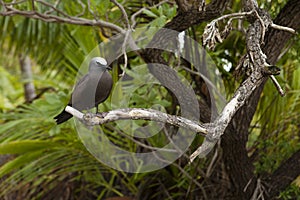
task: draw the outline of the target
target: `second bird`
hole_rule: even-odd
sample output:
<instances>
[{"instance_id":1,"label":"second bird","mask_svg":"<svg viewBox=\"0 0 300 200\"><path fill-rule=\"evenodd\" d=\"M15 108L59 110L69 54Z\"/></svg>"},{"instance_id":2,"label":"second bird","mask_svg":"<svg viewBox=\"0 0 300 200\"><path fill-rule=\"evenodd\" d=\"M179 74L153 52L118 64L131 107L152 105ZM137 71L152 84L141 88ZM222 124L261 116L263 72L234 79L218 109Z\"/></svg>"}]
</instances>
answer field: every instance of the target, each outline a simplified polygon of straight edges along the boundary
<instances>
[{"instance_id":1,"label":"second bird","mask_svg":"<svg viewBox=\"0 0 300 200\"><path fill-rule=\"evenodd\" d=\"M70 99L68 105L76 109L81 111L90 109L96 107L98 112L98 105L103 102L107 99L111 91L113 83L111 75L106 71L111 68L107 65L107 61L103 58L99 57L95 57L90 60L89 66L89 72L79 80L75 87ZM57 124L60 124L72 118L72 115L67 112L64 109L60 114L55 117L54 118Z\"/></svg>"}]
</instances>

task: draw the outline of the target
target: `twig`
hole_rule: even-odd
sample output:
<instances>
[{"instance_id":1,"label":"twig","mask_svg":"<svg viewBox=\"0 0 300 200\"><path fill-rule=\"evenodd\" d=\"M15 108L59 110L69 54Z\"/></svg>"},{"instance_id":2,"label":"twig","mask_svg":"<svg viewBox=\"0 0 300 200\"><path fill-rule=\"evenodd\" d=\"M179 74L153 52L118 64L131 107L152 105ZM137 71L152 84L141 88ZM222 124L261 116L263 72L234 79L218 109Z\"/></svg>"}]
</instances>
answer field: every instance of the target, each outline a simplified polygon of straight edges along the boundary
<instances>
[{"instance_id":1,"label":"twig","mask_svg":"<svg viewBox=\"0 0 300 200\"><path fill-rule=\"evenodd\" d=\"M119 3L115 0L111 0L111 2L112 2L119 8L122 13L124 20L125 18L125 23L127 28L130 29L130 26L129 19L124 7Z\"/></svg>"},{"instance_id":2,"label":"twig","mask_svg":"<svg viewBox=\"0 0 300 200\"><path fill-rule=\"evenodd\" d=\"M51 6L46 2L40 0L36 0L36 2L39 2L53 9L62 15L63 17L55 15L40 13L36 11L25 11L21 10L11 7L7 7L8 4L4 4L2 0L1 3L5 9L5 10L0 12L0 16L23 16L29 18L38 19L46 22L65 23L78 25L89 26L97 26L107 28L119 33L126 33L126 31L120 27L112 23L106 21L98 20L87 19L78 17L71 16L58 9L52 5Z\"/></svg>"},{"instance_id":3,"label":"twig","mask_svg":"<svg viewBox=\"0 0 300 200\"><path fill-rule=\"evenodd\" d=\"M85 7L86 7L84 3L80 0L78 0L79 3L82 8L82 12L76 15L75 17L80 17L84 15L85 13ZM95 17L95 19L96 19L96 18Z\"/></svg>"},{"instance_id":4,"label":"twig","mask_svg":"<svg viewBox=\"0 0 300 200\"><path fill-rule=\"evenodd\" d=\"M288 27L282 26L272 23L271 22L270 27L271 27L278 30L281 30L289 32L293 34L297 34L297 32L293 29Z\"/></svg>"},{"instance_id":5,"label":"twig","mask_svg":"<svg viewBox=\"0 0 300 200\"><path fill-rule=\"evenodd\" d=\"M133 49L139 49L135 43L130 36L129 31L124 29L117 25L109 22L97 19L90 19L78 17L79 13L77 16L71 16L59 9L57 7L61 0L57 0L54 5L51 4L42 0L35 0L35 2L40 3L49 8L49 10L42 13L35 11L26 11L17 9L12 6L17 5L28 1L24 0L17 2L4 3L3 0L0 0L0 4L3 8L3 11L0 10L0 16L21 16L40 20L51 23L62 23L78 25L85 26L95 26L99 27L103 30L104 28L109 29L114 32L124 34L126 40L129 40L129 46ZM54 10L58 15L51 14ZM126 46L127 41L123 41L125 42L123 46ZM126 61L127 55L124 53Z\"/></svg>"},{"instance_id":6,"label":"twig","mask_svg":"<svg viewBox=\"0 0 300 200\"><path fill-rule=\"evenodd\" d=\"M24 2L27 2L29 0L20 0L22 1L14 2L16 1L4 3L8 6L10 6L20 4ZM2 0L1 1L2 3Z\"/></svg>"},{"instance_id":7,"label":"twig","mask_svg":"<svg viewBox=\"0 0 300 200\"><path fill-rule=\"evenodd\" d=\"M68 18L70 19L73 17L69 15L58 9L56 9L58 8L49 3L41 0L34 0L39 3L40 3L45 6L51 8L51 10L45 12L45 14L49 14L49 12L51 12L55 11L63 16Z\"/></svg>"},{"instance_id":8,"label":"twig","mask_svg":"<svg viewBox=\"0 0 300 200\"><path fill-rule=\"evenodd\" d=\"M124 7L119 3L115 0L111 0L111 2L113 2L120 10L122 14L124 19L125 19L125 24L127 28L124 39L122 47L122 53L124 56L124 68L122 73L121 76L124 76L125 74L128 63L128 59L126 51L126 47L128 40L131 29L131 28L128 16L126 12Z\"/></svg>"},{"instance_id":9,"label":"twig","mask_svg":"<svg viewBox=\"0 0 300 200\"><path fill-rule=\"evenodd\" d=\"M264 194L266 191L266 190L262 183L261 179L257 179L256 187L252 195L251 200L262 200L266 199L264 198Z\"/></svg>"},{"instance_id":10,"label":"twig","mask_svg":"<svg viewBox=\"0 0 300 200\"><path fill-rule=\"evenodd\" d=\"M204 158L213 148L217 142L219 140L213 140L209 141L206 137L202 145L195 151L193 153L190 157L190 159L189 164L193 162L195 158L199 157L200 158Z\"/></svg>"},{"instance_id":11,"label":"twig","mask_svg":"<svg viewBox=\"0 0 300 200\"><path fill-rule=\"evenodd\" d=\"M120 75L121 77L125 75L127 66L128 64L128 57L126 51L126 47L128 39L130 34L130 30L128 28L125 34L124 40L122 46L122 53L124 56L124 68L122 74Z\"/></svg>"},{"instance_id":12,"label":"twig","mask_svg":"<svg viewBox=\"0 0 300 200\"><path fill-rule=\"evenodd\" d=\"M77 113L78 112L73 113L74 110L67 106L65 110L71 114L76 116L83 121L86 125L97 125L115 121L128 119L135 120L140 120L138 119L156 121L164 123L168 123L172 125L182 127L196 132L201 134L205 136L205 139L203 143L190 157L190 163L198 156L201 158L206 156L213 148L223 133L233 117L237 111L245 102L250 96L257 87L261 84L265 77L263 75L260 71L254 71L241 85L237 90L232 98L226 105L219 116L214 122L206 124L201 124L197 122L178 116L170 115L156 110L150 109L145 109L131 108L114 110L107 113L102 113L102 115L92 114L82 114L81 112Z\"/></svg>"},{"instance_id":13,"label":"twig","mask_svg":"<svg viewBox=\"0 0 300 200\"><path fill-rule=\"evenodd\" d=\"M97 19L98 18L95 13L91 8L91 4L90 0L87 0L87 6L89 11L94 17L94 19Z\"/></svg>"},{"instance_id":14,"label":"twig","mask_svg":"<svg viewBox=\"0 0 300 200\"><path fill-rule=\"evenodd\" d=\"M216 19L212 20L211 24L213 22L217 23L215 22L217 22L224 19L229 18L233 18L237 19L237 18L239 19L244 18L249 15L253 14L256 11L252 10L248 12L247 12L234 13L223 15L220 17Z\"/></svg>"},{"instance_id":15,"label":"twig","mask_svg":"<svg viewBox=\"0 0 300 200\"><path fill-rule=\"evenodd\" d=\"M184 170L181 166L176 163L173 163L173 165L177 167L181 172L181 173L187 177L188 178L199 187L203 194L204 198L204 199L208 199L205 189L197 180Z\"/></svg>"},{"instance_id":16,"label":"twig","mask_svg":"<svg viewBox=\"0 0 300 200\"><path fill-rule=\"evenodd\" d=\"M217 42L222 43L223 39L221 35L219 30L218 25L217 27L219 21L228 18L230 18L223 32L225 31L226 33L223 37L227 37L225 35L228 35L230 30L231 30L229 27L232 20L235 19L240 19L244 18L249 15L250 15L254 12L257 12L254 10L252 10L248 12L237 13L233 13L225 15L213 20L205 27L204 32L202 36L203 44L203 46L207 46L210 49L214 49L217 43Z\"/></svg>"},{"instance_id":17,"label":"twig","mask_svg":"<svg viewBox=\"0 0 300 200\"><path fill-rule=\"evenodd\" d=\"M0 3L4 10L5 12L7 10L6 5L7 4L3 4L5 3L1 0L0 1Z\"/></svg>"},{"instance_id":18,"label":"twig","mask_svg":"<svg viewBox=\"0 0 300 200\"><path fill-rule=\"evenodd\" d=\"M253 180L253 178L251 178L247 183L243 190L245 192L246 192L249 186Z\"/></svg>"},{"instance_id":19,"label":"twig","mask_svg":"<svg viewBox=\"0 0 300 200\"><path fill-rule=\"evenodd\" d=\"M286 95L285 94L284 90L283 90L278 82L274 76L275 75L270 75L270 77L275 86L279 93L282 97Z\"/></svg>"},{"instance_id":20,"label":"twig","mask_svg":"<svg viewBox=\"0 0 300 200\"><path fill-rule=\"evenodd\" d=\"M215 152L210 162L206 171L206 177L210 177L210 176L213 171L212 169L214 164L215 164L215 162L218 156L218 150L215 150Z\"/></svg>"},{"instance_id":21,"label":"twig","mask_svg":"<svg viewBox=\"0 0 300 200\"><path fill-rule=\"evenodd\" d=\"M57 6L59 5L60 1L61 0L57 0L54 4L53 6L54 7L45 12L45 14L50 14L55 10L57 10ZM52 5L49 6L52 7Z\"/></svg>"},{"instance_id":22,"label":"twig","mask_svg":"<svg viewBox=\"0 0 300 200\"><path fill-rule=\"evenodd\" d=\"M263 20L260 16L256 10L254 10L254 12L261 25L261 29L262 27L261 32L261 40L260 40L263 45L264 42L265 35L266 29L265 24Z\"/></svg>"},{"instance_id":23,"label":"twig","mask_svg":"<svg viewBox=\"0 0 300 200\"><path fill-rule=\"evenodd\" d=\"M62 0L57 0L54 4L55 9L61 1Z\"/></svg>"}]
</instances>

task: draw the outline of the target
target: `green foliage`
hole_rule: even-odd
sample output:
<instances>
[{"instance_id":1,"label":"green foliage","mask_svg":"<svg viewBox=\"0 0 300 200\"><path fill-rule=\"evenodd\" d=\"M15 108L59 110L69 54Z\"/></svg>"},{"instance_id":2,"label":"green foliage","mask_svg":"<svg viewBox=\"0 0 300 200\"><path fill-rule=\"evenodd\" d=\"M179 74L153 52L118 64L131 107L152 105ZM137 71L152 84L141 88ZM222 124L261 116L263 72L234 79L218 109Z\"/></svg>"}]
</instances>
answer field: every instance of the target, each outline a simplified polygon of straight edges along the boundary
<instances>
[{"instance_id":1,"label":"green foliage","mask_svg":"<svg viewBox=\"0 0 300 200\"><path fill-rule=\"evenodd\" d=\"M21 103L23 98L22 85L17 81L17 77L13 76L4 68L0 66L0 83L1 81L0 90L0 111L6 111L15 107L20 103Z\"/></svg>"},{"instance_id":2,"label":"green foliage","mask_svg":"<svg viewBox=\"0 0 300 200\"><path fill-rule=\"evenodd\" d=\"M171 6L167 4L163 4L157 8L153 8L150 10L147 9L143 10L143 13L148 17L152 18L154 19L150 21L152 22L147 23L146 27L163 27L169 19L173 18L176 14L176 9L178 9L174 6Z\"/></svg>"},{"instance_id":3,"label":"green foliage","mask_svg":"<svg viewBox=\"0 0 300 200\"><path fill-rule=\"evenodd\" d=\"M292 199L296 200L300 200L300 190L299 186L297 186L293 184L294 185L289 186L285 191L280 193L279 198L284 200L288 200Z\"/></svg>"},{"instance_id":4,"label":"green foliage","mask_svg":"<svg viewBox=\"0 0 300 200\"><path fill-rule=\"evenodd\" d=\"M61 96L53 93L46 93L43 98L35 101L31 104L22 106L9 113L2 113L0 118L6 122L0 126L0 132L0 154L10 154L15 155L15 158L0 167L0 177L6 176L7 178L0 183L0 197L19 190L25 193L30 191L27 197L33 199L38 199L38 197L45 197L59 186L63 180L68 180L69 184L77 184L78 181L85 184L85 187L75 193L80 196L81 193L88 192L94 188L101 188L102 193L95 196L101 199L108 194L122 195L122 193L111 186L114 184L114 177L119 178L115 171L107 168L97 161L86 149L76 135L75 128L71 123L67 123L58 128L55 124L52 117L66 104L62 100L66 95ZM38 184L43 185L43 190L39 190ZM106 181L105 172L110 178ZM31 187L27 187L28 183Z\"/></svg>"},{"instance_id":5,"label":"green foliage","mask_svg":"<svg viewBox=\"0 0 300 200\"><path fill-rule=\"evenodd\" d=\"M282 68L281 76L277 76L280 84L285 86L286 90L286 96L282 97L278 94L274 86L270 80L265 87L259 105L258 110L253 122L253 126L260 127L252 130L252 135L256 135L256 144L258 144L259 149L263 149L260 154L257 164L257 171L259 172L266 171L271 172L277 168L282 161L300 148L299 141L300 140L298 131L298 127L300 123L300 114L299 116L300 103L299 99L300 95L300 85L299 78L300 74L299 61L299 51L295 48L291 48L283 58L278 62L278 66Z\"/></svg>"},{"instance_id":6,"label":"green foliage","mask_svg":"<svg viewBox=\"0 0 300 200\"><path fill-rule=\"evenodd\" d=\"M122 196L127 195L136 196L140 199L192 199L198 197L203 173L201 169L207 168L209 160L202 160L182 168L178 163L185 163L187 158L181 158L172 165L151 173L135 174L119 172L104 165L93 157L78 137L72 120L58 126L54 123L53 117L60 112L69 100L70 92L80 66L86 56L101 42L108 39L96 28L50 23L19 17L0 17L0 44L1 48L0 79L0 155L10 155L9 160L0 166L0 197L3 198L10 194L18 194L18 191L29 199L51 199L51 193L62 196L65 190L72 190L73 200L85 196L89 199L103 199L110 196ZM299 143L300 76L299 53L299 37L293 41L294 45L278 63L283 72L279 77L280 84L287 88L287 95L283 98L279 96L271 83L266 84L258 109L253 121L248 147L259 150L259 155L254 158L257 173L273 172L283 160L300 148ZM167 90L159 86L150 74L140 58L134 57L129 60L130 67L125 72L131 79L120 81L114 86L114 92L108 101L100 106L101 111L124 107L132 107L151 108L163 111L173 110L172 99ZM238 83L234 81L232 73L240 57L245 51L243 33L234 30L223 43L217 46L215 51L210 53L223 79L228 97L232 95ZM150 127L155 135L147 139L148 144L157 147L165 145L168 140L156 122L137 121L122 121L105 125L101 128L113 143L129 151L135 152L141 149L137 143L122 133L125 129L128 136L138 135L141 127ZM33 61L34 83L38 90L48 87L56 88L47 92L31 104L24 105L23 90L17 59L19 53L30 55ZM136 19L138 27L161 27L176 15L176 6L164 4L159 7L145 10ZM108 0L91 0L91 4L96 16L123 26L121 13L117 7ZM123 1L126 11L130 14L144 7L148 7L148 1ZM79 14L82 10L81 5L67 1L60 4L60 9L71 15ZM269 3L261 1L262 5L271 10L274 17L286 0ZM284 199L296 198L300 188L293 185L279 196ZM202 26L186 31L197 40L203 31ZM119 65L114 65L113 78L117 82ZM180 74L191 82L191 76L185 71L181 69ZM234 1L232 11L238 11L240 1ZM228 72L223 68L224 64L234 66ZM27 2L23 9L31 8L31 1ZM88 12L82 17L93 18L92 14ZM196 147L203 138L197 137ZM170 64L176 66L177 62L171 59ZM37 10L44 10L41 5ZM237 21L232 23L237 27Z\"/></svg>"}]
</instances>

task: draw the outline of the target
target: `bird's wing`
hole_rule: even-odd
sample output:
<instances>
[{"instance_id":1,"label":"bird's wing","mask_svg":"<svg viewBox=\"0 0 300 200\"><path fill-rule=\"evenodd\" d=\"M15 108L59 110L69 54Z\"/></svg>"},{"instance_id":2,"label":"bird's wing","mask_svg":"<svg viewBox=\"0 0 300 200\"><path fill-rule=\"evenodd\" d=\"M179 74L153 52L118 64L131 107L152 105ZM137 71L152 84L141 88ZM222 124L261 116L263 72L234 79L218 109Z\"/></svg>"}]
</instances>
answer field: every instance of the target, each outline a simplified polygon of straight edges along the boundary
<instances>
[{"instance_id":1,"label":"bird's wing","mask_svg":"<svg viewBox=\"0 0 300 200\"><path fill-rule=\"evenodd\" d=\"M100 74L96 73L89 73L79 80L75 87L73 92L69 104L70 104L75 108L80 110L84 110L93 108L107 99L111 91L112 85L112 79L110 74L106 71Z\"/></svg>"},{"instance_id":2,"label":"bird's wing","mask_svg":"<svg viewBox=\"0 0 300 200\"><path fill-rule=\"evenodd\" d=\"M78 81L75 86L73 90L73 94L72 92L70 100L68 104L68 105L73 106L74 103L77 104L77 103L73 102L73 95L77 94L81 91L83 91L86 86L86 85L89 80L89 75L87 74L85 75L80 79ZM76 99L78 99L77 97Z\"/></svg>"},{"instance_id":3,"label":"bird's wing","mask_svg":"<svg viewBox=\"0 0 300 200\"><path fill-rule=\"evenodd\" d=\"M75 91L76 89L76 87L81 87L79 86L86 83L84 82L87 82L89 78L89 74L84 75L80 80L79 78L79 80L76 84L74 88Z\"/></svg>"},{"instance_id":4,"label":"bird's wing","mask_svg":"<svg viewBox=\"0 0 300 200\"><path fill-rule=\"evenodd\" d=\"M105 101L108 97L111 91L113 83L111 75L106 71L102 74L102 75L97 85L97 88L95 96L95 106L96 106L101 103Z\"/></svg>"},{"instance_id":5,"label":"bird's wing","mask_svg":"<svg viewBox=\"0 0 300 200\"><path fill-rule=\"evenodd\" d=\"M90 109L102 102L106 99L108 95L106 94L107 90L106 86L107 84L106 74L104 73L89 73L83 77L76 85L72 94L72 102L73 107L77 109L82 110Z\"/></svg>"}]
</instances>

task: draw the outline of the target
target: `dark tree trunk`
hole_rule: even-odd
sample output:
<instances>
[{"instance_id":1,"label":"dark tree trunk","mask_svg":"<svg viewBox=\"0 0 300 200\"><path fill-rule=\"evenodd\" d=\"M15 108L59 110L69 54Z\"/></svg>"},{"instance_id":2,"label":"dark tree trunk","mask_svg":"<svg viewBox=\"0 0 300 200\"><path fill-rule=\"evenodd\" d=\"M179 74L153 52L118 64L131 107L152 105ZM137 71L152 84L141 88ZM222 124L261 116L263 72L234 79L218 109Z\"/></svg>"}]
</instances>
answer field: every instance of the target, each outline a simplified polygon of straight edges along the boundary
<instances>
[{"instance_id":1,"label":"dark tree trunk","mask_svg":"<svg viewBox=\"0 0 300 200\"><path fill-rule=\"evenodd\" d=\"M300 150L296 152L289 158L284 162L282 163L280 167L275 170L268 178L267 182L268 188L268 198L272 199L279 195L280 191L282 191L289 185L299 176L300 172Z\"/></svg>"},{"instance_id":2,"label":"dark tree trunk","mask_svg":"<svg viewBox=\"0 0 300 200\"><path fill-rule=\"evenodd\" d=\"M248 130L251 122L256 110L264 85L268 78L267 77L252 95L247 102L236 114L227 128L222 138L221 145L222 151L221 158L221 162L218 162L214 172L210 176L205 179L203 183L207 193L208 199L250 199L253 195L258 183L258 178L254 172L254 167L253 162L248 155L246 144L248 140ZM229 1L223 0L214 0L211 4L207 5L205 13L194 9L185 12L181 10L177 16L172 19L164 28L172 29L178 31L183 31L190 27L215 18L221 15L226 5ZM269 197L274 198L285 188L300 174L299 159L299 152L297 152L281 166L270 177L262 178L264 180L271 180L270 183L276 179L273 185L269 183ZM272 64L276 63L279 55L287 42L293 35L287 32L270 29L266 35L263 50L268 58L268 62ZM281 11L275 20L274 23L284 26L288 26L297 30L300 28L300 0L290 0ZM152 63L165 63L160 50L149 49L151 50L144 51L142 55L145 61ZM159 34L159 38L155 37L152 43L158 42L162 43L168 40L174 39L175 36ZM149 71L160 80L159 71L151 70ZM285 172L286 178L281 182Z\"/></svg>"},{"instance_id":3,"label":"dark tree trunk","mask_svg":"<svg viewBox=\"0 0 300 200\"><path fill-rule=\"evenodd\" d=\"M249 100L249 102L240 109L226 130L222 138L223 159L233 190L230 190L231 195L237 199L249 199L252 195L257 184L256 177L254 173L254 167L247 153L246 144L248 137L248 130L259 101L262 90L266 82L265 80L255 92ZM296 153L277 170L274 174L267 185L270 186L270 191L269 198L274 198L292 182L300 173L299 156L299 152ZM268 58L268 62L272 64L276 63L281 52L287 42L293 35L289 33L282 31L270 29L266 35L265 45L263 49ZM285 6L274 21L274 23L299 30L300 26L300 1L296 0L291 0ZM276 178L277 182L272 183ZM286 179L281 179L284 175ZM294 165L298 164L298 168Z\"/></svg>"}]
</instances>

